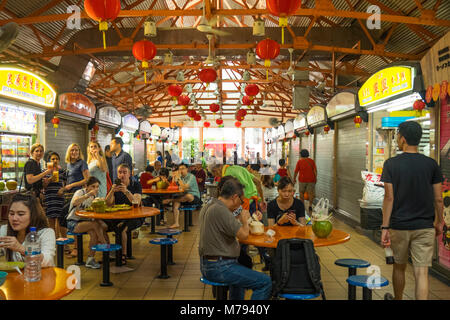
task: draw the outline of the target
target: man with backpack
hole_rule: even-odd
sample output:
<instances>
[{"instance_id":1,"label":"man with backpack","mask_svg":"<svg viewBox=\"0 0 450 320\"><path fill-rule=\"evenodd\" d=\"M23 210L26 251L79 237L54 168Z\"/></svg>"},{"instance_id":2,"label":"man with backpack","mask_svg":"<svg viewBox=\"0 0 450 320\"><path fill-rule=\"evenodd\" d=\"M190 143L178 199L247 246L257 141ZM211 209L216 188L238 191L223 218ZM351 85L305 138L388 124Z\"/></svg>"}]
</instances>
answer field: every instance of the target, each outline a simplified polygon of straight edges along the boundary
<instances>
[{"instance_id":1,"label":"man with backpack","mask_svg":"<svg viewBox=\"0 0 450 320\"><path fill-rule=\"evenodd\" d=\"M240 245L237 239L244 240L248 238L249 234L249 221L250 216L248 210L238 210L243 203L244 191L243 185L235 177L227 177L219 189L219 197L211 199L202 209L200 213L200 230L199 253L201 261L201 268L202 276L210 281L217 282L226 283L230 285L230 300L244 300L245 288L253 290L252 296L252 300L265 300L271 297L272 282L269 276L261 272L255 271L238 263L238 258L240 254Z\"/></svg>"}]
</instances>

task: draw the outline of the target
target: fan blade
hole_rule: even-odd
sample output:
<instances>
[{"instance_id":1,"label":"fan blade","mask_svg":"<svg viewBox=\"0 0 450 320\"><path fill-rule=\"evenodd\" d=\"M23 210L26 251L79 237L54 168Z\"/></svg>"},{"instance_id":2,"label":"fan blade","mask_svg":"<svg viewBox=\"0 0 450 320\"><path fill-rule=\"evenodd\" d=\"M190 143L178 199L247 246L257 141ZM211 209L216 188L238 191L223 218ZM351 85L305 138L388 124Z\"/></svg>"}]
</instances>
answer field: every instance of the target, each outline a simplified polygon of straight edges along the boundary
<instances>
[{"instance_id":1,"label":"fan blade","mask_svg":"<svg viewBox=\"0 0 450 320\"><path fill-rule=\"evenodd\" d=\"M231 34L231 33L224 31L215 29L211 29L210 33L212 33L219 36L224 36L224 37L232 35Z\"/></svg>"}]
</instances>

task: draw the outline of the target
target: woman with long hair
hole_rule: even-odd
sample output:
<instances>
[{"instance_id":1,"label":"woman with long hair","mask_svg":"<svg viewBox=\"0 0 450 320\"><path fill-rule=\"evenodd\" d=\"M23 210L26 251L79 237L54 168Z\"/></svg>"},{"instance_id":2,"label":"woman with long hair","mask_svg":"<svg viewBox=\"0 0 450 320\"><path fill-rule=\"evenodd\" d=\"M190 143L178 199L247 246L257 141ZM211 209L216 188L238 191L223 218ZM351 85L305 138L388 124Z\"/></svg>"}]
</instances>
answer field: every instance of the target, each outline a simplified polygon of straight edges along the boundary
<instances>
[{"instance_id":1,"label":"woman with long hair","mask_svg":"<svg viewBox=\"0 0 450 320\"><path fill-rule=\"evenodd\" d=\"M31 146L31 157L26 163L24 167L24 176L25 186L26 190L31 191L35 194L39 198L43 188L43 182L46 176L52 173L53 169L49 169L43 172L42 171L40 163L44 155L44 148L41 144L37 143Z\"/></svg>"},{"instance_id":2,"label":"woman with long hair","mask_svg":"<svg viewBox=\"0 0 450 320\"><path fill-rule=\"evenodd\" d=\"M101 147L97 141L92 141L88 144L87 153L88 151L88 156L87 160L89 171L90 176L96 177L100 182L100 186L98 196L104 198L107 194L107 180L106 175L108 171L108 168L105 156Z\"/></svg>"},{"instance_id":3,"label":"woman with long hair","mask_svg":"<svg viewBox=\"0 0 450 320\"><path fill-rule=\"evenodd\" d=\"M72 143L68 148L66 154L65 161L67 164L68 177L67 178L67 184L62 190L63 192L70 191L71 194L82 188L86 183L89 177L89 169L87 164L84 160L84 157L80 147L77 143Z\"/></svg>"},{"instance_id":4,"label":"woman with long hair","mask_svg":"<svg viewBox=\"0 0 450 320\"><path fill-rule=\"evenodd\" d=\"M56 242L54 230L49 228L46 216L38 199L34 194L16 194L12 200L8 210L8 224L0 226L0 255L6 254L6 261L25 261L25 249L24 244L26 236L30 231L30 227L35 227L39 238L41 249L41 267L48 267L54 266L54 259L56 251Z\"/></svg>"}]
</instances>

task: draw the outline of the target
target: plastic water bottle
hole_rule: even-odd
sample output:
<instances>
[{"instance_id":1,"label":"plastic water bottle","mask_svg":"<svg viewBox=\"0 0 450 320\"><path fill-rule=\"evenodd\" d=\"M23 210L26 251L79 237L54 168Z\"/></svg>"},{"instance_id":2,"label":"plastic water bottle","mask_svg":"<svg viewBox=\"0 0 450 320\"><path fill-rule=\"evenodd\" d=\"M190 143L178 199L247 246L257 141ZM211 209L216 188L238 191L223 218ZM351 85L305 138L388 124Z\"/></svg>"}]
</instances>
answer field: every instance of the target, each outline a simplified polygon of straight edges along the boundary
<instances>
[{"instance_id":1,"label":"plastic water bottle","mask_svg":"<svg viewBox=\"0 0 450 320\"><path fill-rule=\"evenodd\" d=\"M24 276L26 281L31 282L41 281L41 247L39 237L36 231L36 227L30 227L30 233L27 234L24 245L25 247L25 265Z\"/></svg>"}]
</instances>

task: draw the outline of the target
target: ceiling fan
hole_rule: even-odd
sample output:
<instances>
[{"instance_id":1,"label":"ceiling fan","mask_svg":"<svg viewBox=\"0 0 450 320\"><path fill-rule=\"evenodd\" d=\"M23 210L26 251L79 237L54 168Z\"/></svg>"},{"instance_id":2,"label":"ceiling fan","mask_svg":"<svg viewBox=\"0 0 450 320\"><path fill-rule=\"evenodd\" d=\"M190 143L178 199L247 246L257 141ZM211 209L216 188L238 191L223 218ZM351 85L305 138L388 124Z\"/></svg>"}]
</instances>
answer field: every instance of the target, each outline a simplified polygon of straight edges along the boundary
<instances>
[{"instance_id":1,"label":"ceiling fan","mask_svg":"<svg viewBox=\"0 0 450 320\"><path fill-rule=\"evenodd\" d=\"M205 65L211 65L214 67L218 66L220 63L218 58L213 55L211 55L211 42L213 35L211 34L207 34L206 37L208 38L209 44L209 53L207 58L204 62Z\"/></svg>"},{"instance_id":2,"label":"ceiling fan","mask_svg":"<svg viewBox=\"0 0 450 320\"><path fill-rule=\"evenodd\" d=\"M15 40L18 37L19 33L19 27L16 23L12 22L10 22L1 27L0 28L0 52L1 52L7 49Z\"/></svg>"},{"instance_id":3,"label":"ceiling fan","mask_svg":"<svg viewBox=\"0 0 450 320\"><path fill-rule=\"evenodd\" d=\"M288 50L290 54L290 65L287 71L288 72L286 72L282 74L285 75L290 76L288 77L292 79L290 80L294 80L295 70L295 69L292 63L292 54L294 50L293 48L289 48Z\"/></svg>"},{"instance_id":4,"label":"ceiling fan","mask_svg":"<svg viewBox=\"0 0 450 320\"><path fill-rule=\"evenodd\" d=\"M205 1L210 1L208 0L204 0L203 3L204 3L203 8L203 15L200 23L197 27L197 31L213 34L215 34L219 36L227 36L231 35L231 33L215 29L213 27L217 22L219 18L217 15L213 16L213 18L208 21L206 18L205 10L206 4L205 6Z\"/></svg>"}]
</instances>

